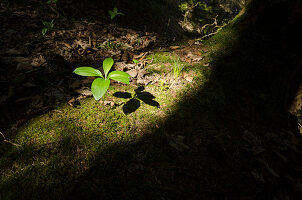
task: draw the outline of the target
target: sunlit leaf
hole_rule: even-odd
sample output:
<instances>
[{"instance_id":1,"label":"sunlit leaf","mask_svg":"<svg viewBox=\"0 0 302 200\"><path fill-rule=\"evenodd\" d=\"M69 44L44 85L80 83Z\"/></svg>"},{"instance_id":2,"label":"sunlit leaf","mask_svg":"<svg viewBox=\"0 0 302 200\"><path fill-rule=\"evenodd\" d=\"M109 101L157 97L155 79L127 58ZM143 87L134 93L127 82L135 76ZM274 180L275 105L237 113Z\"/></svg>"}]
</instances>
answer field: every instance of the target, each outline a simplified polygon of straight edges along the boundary
<instances>
[{"instance_id":1,"label":"sunlit leaf","mask_svg":"<svg viewBox=\"0 0 302 200\"><path fill-rule=\"evenodd\" d=\"M112 79L113 80L121 82L127 84L129 84L129 80L131 76L131 75L128 74L128 73L121 71L112 71L114 72L110 72L108 78Z\"/></svg>"},{"instance_id":2,"label":"sunlit leaf","mask_svg":"<svg viewBox=\"0 0 302 200\"><path fill-rule=\"evenodd\" d=\"M79 75L84 76L99 76L103 78L103 77L102 73L98 70L91 67L78 67L80 68L76 68L73 72Z\"/></svg>"},{"instance_id":3,"label":"sunlit leaf","mask_svg":"<svg viewBox=\"0 0 302 200\"><path fill-rule=\"evenodd\" d=\"M110 84L110 80L108 79L106 80L102 78L98 78L96 79L92 82L91 89L93 95L96 100L98 100L105 94L108 89Z\"/></svg>"},{"instance_id":4,"label":"sunlit leaf","mask_svg":"<svg viewBox=\"0 0 302 200\"><path fill-rule=\"evenodd\" d=\"M107 75L114 63L114 60L111 58L106 58L103 62L103 66L105 77L106 79L107 77Z\"/></svg>"}]
</instances>

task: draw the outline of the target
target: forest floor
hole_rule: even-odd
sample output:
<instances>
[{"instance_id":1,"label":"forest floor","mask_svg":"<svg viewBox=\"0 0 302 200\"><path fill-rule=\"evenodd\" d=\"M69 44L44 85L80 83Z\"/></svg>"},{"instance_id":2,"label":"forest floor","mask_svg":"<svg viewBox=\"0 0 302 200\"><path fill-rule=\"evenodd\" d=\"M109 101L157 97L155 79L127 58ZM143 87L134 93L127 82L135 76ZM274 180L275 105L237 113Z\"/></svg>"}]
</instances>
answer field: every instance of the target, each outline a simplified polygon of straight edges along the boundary
<instances>
[{"instance_id":1,"label":"forest floor","mask_svg":"<svg viewBox=\"0 0 302 200\"><path fill-rule=\"evenodd\" d=\"M278 130L260 123L251 108L243 108L246 104L236 103L229 105L225 89L213 74L216 60L236 38L236 34L226 27L219 35L207 41L193 39L174 41L155 33L121 27L105 13L100 17L104 20L88 19L76 20L58 16L58 11L46 4L18 6L0 10L1 38L0 95L0 199L268 199L298 199L302 192L301 136L286 128ZM104 100L94 100L90 89L93 77L84 78L72 73L75 68L82 66L89 66L101 69L102 61L109 56L115 60L114 69L124 71L131 75L130 86L112 81ZM54 17L53 26L49 25ZM243 99L248 103L252 99ZM46 34L42 34L46 29L49 24Z\"/></svg>"}]
</instances>

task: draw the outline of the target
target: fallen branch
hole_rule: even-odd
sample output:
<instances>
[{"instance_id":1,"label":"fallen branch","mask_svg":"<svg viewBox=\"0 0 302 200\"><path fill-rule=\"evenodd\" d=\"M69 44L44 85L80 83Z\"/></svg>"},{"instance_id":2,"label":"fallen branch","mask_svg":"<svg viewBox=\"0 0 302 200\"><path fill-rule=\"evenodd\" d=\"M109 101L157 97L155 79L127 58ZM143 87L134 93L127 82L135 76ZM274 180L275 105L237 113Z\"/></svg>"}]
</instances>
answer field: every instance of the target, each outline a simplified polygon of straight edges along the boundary
<instances>
[{"instance_id":1,"label":"fallen branch","mask_svg":"<svg viewBox=\"0 0 302 200\"><path fill-rule=\"evenodd\" d=\"M7 139L6 138L2 132L0 132L0 134L3 138L4 140L3 141L7 143L12 144L12 145L17 147L21 147L21 145L14 143Z\"/></svg>"},{"instance_id":2,"label":"fallen branch","mask_svg":"<svg viewBox=\"0 0 302 200\"><path fill-rule=\"evenodd\" d=\"M184 19L183 21L185 22L188 22L188 18L187 20L188 17L192 12L195 7L199 5L199 3L198 1L195 5L193 4L191 5L185 13L184 15L183 13Z\"/></svg>"},{"instance_id":3,"label":"fallen branch","mask_svg":"<svg viewBox=\"0 0 302 200\"><path fill-rule=\"evenodd\" d=\"M217 16L213 18L214 20L215 21L211 24L206 24L197 31L201 34L205 29L206 28L210 26L214 26L213 27L212 29L214 29L212 30L217 29L216 31L203 36L200 38L201 40L213 35L216 35L214 34L218 33L219 29L223 27L224 26L219 26L217 20L218 15L215 15Z\"/></svg>"},{"instance_id":4,"label":"fallen branch","mask_svg":"<svg viewBox=\"0 0 302 200\"><path fill-rule=\"evenodd\" d=\"M218 28L220 28L224 26L219 26L217 20L218 15L215 15L217 16L213 18L214 22L211 24L206 24L198 30L200 34L201 33L203 33L201 32L205 30L205 28L207 28L209 26L213 26L213 29Z\"/></svg>"},{"instance_id":5,"label":"fallen branch","mask_svg":"<svg viewBox=\"0 0 302 200\"><path fill-rule=\"evenodd\" d=\"M213 32L209 34L205 35L199 39L201 39L201 40L213 35L217 34L219 32L217 31L215 32Z\"/></svg>"}]
</instances>

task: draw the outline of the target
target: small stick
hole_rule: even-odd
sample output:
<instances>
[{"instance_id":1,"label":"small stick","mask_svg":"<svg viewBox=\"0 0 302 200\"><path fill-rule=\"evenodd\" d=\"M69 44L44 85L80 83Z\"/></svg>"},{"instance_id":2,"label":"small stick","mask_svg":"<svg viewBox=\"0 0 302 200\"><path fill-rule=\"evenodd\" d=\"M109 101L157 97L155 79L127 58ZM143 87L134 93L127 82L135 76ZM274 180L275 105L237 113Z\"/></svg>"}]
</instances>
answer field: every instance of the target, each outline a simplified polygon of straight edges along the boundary
<instances>
[{"instance_id":1,"label":"small stick","mask_svg":"<svg viewBox=\"0 0 302 200\"><path fill-rule=\"evenodd\" d=\"M6 138L1 131L0 134L4 139L3 141L7 143L9 143L15 146L20 147L21 147L21 145L14 143L6 139Z\"/></svg>"}]
</instances>

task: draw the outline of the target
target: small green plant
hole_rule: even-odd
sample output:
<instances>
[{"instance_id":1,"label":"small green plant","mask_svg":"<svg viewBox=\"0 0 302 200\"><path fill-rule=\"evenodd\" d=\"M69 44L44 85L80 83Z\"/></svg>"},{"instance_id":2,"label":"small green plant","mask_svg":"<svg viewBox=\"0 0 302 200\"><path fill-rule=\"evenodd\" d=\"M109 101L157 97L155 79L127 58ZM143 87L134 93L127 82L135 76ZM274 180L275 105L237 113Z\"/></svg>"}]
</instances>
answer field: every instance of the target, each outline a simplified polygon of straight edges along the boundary
<instances>
[{"instance_id":1,"label":"small green plant","mask_svg":"<svg viewBox=\"0 0 302 200\"><path fill-rule=\"evenodd\" d=\"M133 45L139 46L144 43L143 42L139 37L135 42L135 44Z\"/></svg>"},{"instance_id":2,"label":"small green plant","mask_svg":"<svg viewBox=\"0 0 302 200\"><path fill-rule=\"evenodd\" d=\"M48 32L46 31L51 31L53 29L54 25L54 20L50 21L42 21L43 25L45 26L42 30L42 34L43 36Z\"/></svg>"},{"instance_id":3,"label":"small green plant","mask_svg":"<svg viewBox=\"0 0 302 200\"><path fill-rule=\"evenodd\" d=\"M48 4L57 4L58 2L58 0L48 0L47 3Z\"/></svg>"},{"instance_id":4,"label":"small green plant","mask_svg":"<svg viewBox=\"0 0 302 200\"><path fill-rule=\"evenodd\" d=\"M184 67L185 66L181 63L179 58L175 59L174 58L173 69L173 73L175 78L178 78L180 74Z\"/></svg>"},{"instance_id":5,"label":"small green plant","mask_svg":"<svg viewBox=\"0 0 302 200\"><path fill-rule=\"evenodd\" d=\"M114 60L111 58L107 58L103 61L103 65L104 77L101 71L100 71L91 67L82 67L76 68L73 72L76 74L83 76L91 76L98 77L92 82L91 89L94 99L99 100L102 96L104 99L104 96L108 89L110 84L110 79L121 82L127 84L129 84L129 80L131 76L127 73L122 71L113 71L109 73L110 70L114 63Z\"/></svg>"},{"instance_id":6,"label":"small green plant","mask_svg":"<svg viewBox=\"0 0 302 200\"><path fill-rule=\"evenodd\" d=\"M120 43L112 41L106 41L108 42L104 43L104 48L109 49L107 50L112 50L117 51L121 49L122 47L122 45Z\"/></svg>"},{"instance_id":7,"label":"small green plant","mask_svg":"<svg viewBox=\"0 0 302 200\"><path fill-rule=\"evenodd\" d=\"M168 90L169 88L165 81L161 80L160 81L160 89L162 92Z\"/></svg>"},{"instance_id":8,"label":"small green plant","mask_svg":"<svg viewBox=\"0 0 302 200\"><path fill-rule=\"evenodd\" d=\"M125 15L122 13L117 11L119 10L115 7L115 9L114 7L112 11L110 10L109 9L108 13L110 16L111 20L112 20L118 15Z\"/></svg>"},{"instance_id":9,"label":"small green plant","mask_svg":"<svg viewBox=\"0 0 302 200\"><path fill-rule=\"evenodd\" d=\"M134 64L137 65L139 64L139 61L135 59L133 59Z\"/></svg>"}]
</instances>

